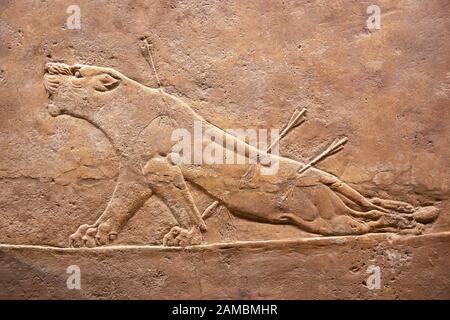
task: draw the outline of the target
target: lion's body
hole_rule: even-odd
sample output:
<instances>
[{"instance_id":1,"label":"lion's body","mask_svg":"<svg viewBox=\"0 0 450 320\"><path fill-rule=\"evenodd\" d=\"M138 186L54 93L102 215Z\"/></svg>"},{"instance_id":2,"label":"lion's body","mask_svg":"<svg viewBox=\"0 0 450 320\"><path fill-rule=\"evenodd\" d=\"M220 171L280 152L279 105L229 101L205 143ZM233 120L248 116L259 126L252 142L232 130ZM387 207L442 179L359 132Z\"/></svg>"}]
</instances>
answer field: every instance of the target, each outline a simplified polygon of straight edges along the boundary
<instances>
[{"instance_id":1,"label":"lion's body","mask_svg":"<svg viewBox=\"0 0 450 320\"><path fill-rule=\"evenodd\" d=\"M269 154L270 163L278 163L278 170L272 175L261 174L261 164L249 164L249 155L260 152L253 147L208 122L180 99L157 89L148 88L112 69L87 66L70 66L50 63L46 77L46 87L52 98L52 112L56 115L61 113L89 121L105 134L121 158L121 169L113 197L101 217L92 225L82 225L71 238L74 245L103 245L114 239L123 226L139 207L155 193L168 205L181 227L173 230L166 236L165 243L171 245L182 245L200 243L198 230L206 228L189 190L186 180L201 189L237 215L249 219L272 223L286 223L295 225L306 231L324 235L346 235L388 231L400 228L410 229L417 225L410 219L405 219L403 215L412 213L414 208L405 202L379 200L378 206L333 175L312 167L302 174L297 173L304 164L287 158ZM201 123L202 127L227 141L227 147L223 144L215 147L223 148L222 153L244 151L247 164L194 164L183 162L175 164L169 160L170 153L176 143L172 138L173 130L182 129L194 138L195 123ZM236 147L231 150L228 146L229 140ZM392 215L386 212L393 210ZM250 173L250 178L244 179Z\"/></svg>"}]
</instances>

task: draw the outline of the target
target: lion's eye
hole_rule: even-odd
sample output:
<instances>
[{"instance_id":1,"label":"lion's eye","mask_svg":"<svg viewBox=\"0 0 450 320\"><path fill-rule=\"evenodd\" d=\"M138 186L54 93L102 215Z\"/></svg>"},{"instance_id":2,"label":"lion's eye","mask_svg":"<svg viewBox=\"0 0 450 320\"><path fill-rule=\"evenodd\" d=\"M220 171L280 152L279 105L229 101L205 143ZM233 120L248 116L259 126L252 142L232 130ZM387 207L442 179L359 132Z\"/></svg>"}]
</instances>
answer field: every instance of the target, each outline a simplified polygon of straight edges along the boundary
<instances>
[{"instance_id":1,"label":"lion's eye","mask_svg":"<svg viewBox=\"0 0 450 320\"><path fill-rule=\"evenodd\" d=\"M80 72L78 71L76 71L74 75L76 78L81 78L82 76Z\"/></svg>"}]
</instances>

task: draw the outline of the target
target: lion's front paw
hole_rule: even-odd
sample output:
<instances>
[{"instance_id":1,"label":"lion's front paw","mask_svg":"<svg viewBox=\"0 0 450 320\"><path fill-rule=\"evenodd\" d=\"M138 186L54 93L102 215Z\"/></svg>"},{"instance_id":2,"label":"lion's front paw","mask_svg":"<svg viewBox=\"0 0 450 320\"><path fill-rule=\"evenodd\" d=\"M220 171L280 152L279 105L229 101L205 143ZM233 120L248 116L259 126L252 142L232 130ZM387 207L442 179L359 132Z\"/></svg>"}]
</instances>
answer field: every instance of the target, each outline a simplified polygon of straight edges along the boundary
<instances>
[{"instance_id":1,"label":"lion's front paw","mask_svg":"<svg viewBox=\"0 0 450 320\"><path fill-rule=\"evenodd\" d=\"M197 245L202 243L202 237L200 229L197 227L193 227L190 229L185 229L175 226L164 236L163 241L163 246L179 246L183 247L191 245Z\"/></svg>"},{"instance_id":2,"label":"lion's front paw","mask_svg":"<svg viewBox=\"0 0 450 320\"><path fill-rule=\"evenodd\" d=\"M83 224L78 228L76 232L69 236L69 243L70 247L82 247L83 241L82 239L85 235L88 229L92 227L92 226L87 224Z\"/></svg>"},{"instance_id":3,"label":"lion's front paw","mask_svg":"<svg viewBox=\"0 0 450 320\"><path fill-rule=\"evenodd\" d=\"M117 238L117 231L107 222L103 222L97 226L84 224L80 226L76 232L69 237L70 243L70 247L89 247L89 248L108 244Z\"/></svg>"}]
</instances>

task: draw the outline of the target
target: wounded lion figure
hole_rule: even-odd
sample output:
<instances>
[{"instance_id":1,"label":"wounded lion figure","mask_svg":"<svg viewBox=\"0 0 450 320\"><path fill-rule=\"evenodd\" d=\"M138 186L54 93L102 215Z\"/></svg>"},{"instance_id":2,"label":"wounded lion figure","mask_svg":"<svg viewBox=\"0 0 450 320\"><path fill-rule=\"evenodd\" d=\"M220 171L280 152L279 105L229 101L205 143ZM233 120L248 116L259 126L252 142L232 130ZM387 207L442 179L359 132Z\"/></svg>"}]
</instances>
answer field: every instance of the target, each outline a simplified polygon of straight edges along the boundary
<instances>
[{"instance_id":1,"label":"wounded lion figure","mask_svg":"<svg viewBox=\"0 0 450 320\"><path fill-rule=\"evenodd\" d=\"M94 224L82 224L70 238L71 246L77 247L84 246L91 247L109 244L116 238L125 224L146 201L154 195L160 198L171 211L178 223L163 239L163 245L182 246L202 244L202 232L206 232L206 226L189 190L187 181L205 192L237 216L266 223L294 225L305 231L326 236L345 235L356 235L374 232L420 233L425 224L433 222L438 216L439 210L435 207L415 207L405 202L381 199L368 199L335 176L319 169L311 168L301 174L297 173L305 164L284 157L268 154L271 160L277 160L279 167L276 175L263 175L257 169L248 184L239 183L251 164L209 164L195 165L182 163L174 164L169 155L176 142L171 140L171 133L178 128L185 128L193 137L194 121L200 121L205 130L210 130L223 137L222 141L234 141L237 150L245 150L245 156L255 151L253 147L208 122L181 100L160 90L147 87L125 76L114 69L83 65L68 65L60 63L47 63L44 79L45 88L49 94L48 112L53 116L66 115L87 121L102 131L109 140L121 159L121 167L114 192L105 210Z\"/></svg>"}]
</instances>

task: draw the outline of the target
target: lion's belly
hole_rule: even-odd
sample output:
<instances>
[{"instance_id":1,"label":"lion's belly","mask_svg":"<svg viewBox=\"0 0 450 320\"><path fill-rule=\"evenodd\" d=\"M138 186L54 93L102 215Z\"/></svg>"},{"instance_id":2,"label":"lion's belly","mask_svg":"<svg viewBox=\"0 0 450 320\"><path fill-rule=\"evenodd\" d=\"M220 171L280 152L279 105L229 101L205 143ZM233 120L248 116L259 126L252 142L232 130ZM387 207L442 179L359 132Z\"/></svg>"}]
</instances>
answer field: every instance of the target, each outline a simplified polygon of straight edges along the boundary
<instances>
[{"instance_id":1,"label":"lion's belly","mask_svg":"<svg viewBox=\"0 0 450 320\"><path fill-rule=\"evenodd\" d=\"M255 219L276 220L279 214L301 210L302 219L313 220L319 215L314 200L314 191L317 187L317 183L312 183L311 186L306 185L301 188L296 187L298 181L295 177L298 164L294 164L290 161L281 160L279 170L276 175L261 175L257 166L255 174L249 179L243 178L250 165L203 165L199 166L185 165L181 166L184 178L218 200L229 209L233 211Z\"/></svg>"},{"instance_id":2,"label":"lion's belly","mask_svg":"<svg viewBox=\"0 0 450 320\"><path fill-rule=\"evenodd\" d=\"M182 166L182 171L186 180L199 187L212 196L229 204L241 201L234 195L240 193L257 192L267 194L280 192L282 182L277 179L261 176L255 177L246 182L243 178L249 165L204 165L198 166L190 165Z\"/></svg>"}]
</instances>

